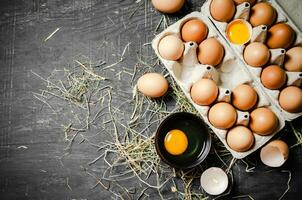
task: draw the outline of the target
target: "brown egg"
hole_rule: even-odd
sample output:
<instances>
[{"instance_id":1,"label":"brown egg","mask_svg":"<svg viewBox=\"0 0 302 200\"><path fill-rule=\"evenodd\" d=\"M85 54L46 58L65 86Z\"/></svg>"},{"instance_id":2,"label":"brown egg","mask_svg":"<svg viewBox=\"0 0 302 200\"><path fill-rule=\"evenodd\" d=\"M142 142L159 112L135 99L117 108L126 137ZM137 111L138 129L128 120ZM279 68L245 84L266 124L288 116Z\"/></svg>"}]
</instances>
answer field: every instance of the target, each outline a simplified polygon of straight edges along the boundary
<instances>
[{"instance_id":1,"label":"brown egg","mask_svg":"<svg viewBox=\"0 0 302 200\"><path fill-rule=\"evenodd\" d=\"M229 147L234 150L240 152L244 152L250 149L254 143L254 136L250 129L244 126L236 126L228 131L226 139L226 141Z\"/></svg>"},{"instance_id":2,"label":"brown egg","mask_svg":"<svg viewBox=\"0 0 302 200\"><path fill-rule=\"evenodd\" d=\"M146 74L145 74L138 79L137 86L138 90L144 94L146 96L153 98L161 97L162 96L167 92L168 88L168 83L166 79L165 79L163 75L156 73L148 73Z\"/></svg>"},{"instance_id":3,"label":"brown egg","mask_svg":"<svg viewBox=\"0 0 302 200\"><path fill-rule=\"evenodd\" d=\"M262 3L257 3L256 5L252 7L251 12L250 18L250 22L252 25L253 26L257 26L262 25L271 26L274 22L276 18L276 13L275 9L271 6L271 4L264 2L260 2Z\"/></svg>"},{"instance_id":4,"label":"brown egg","mask_svg":"<svg viewBox=\"0 0 302 200\"><path fill-rule=\"evenodd\" d=\"M235 4L238 5L244 2L248 2L251 6L255 4L256 0L234 0Z\"/></svg>"},{"instance_id":5,"label":"brown egg","mask_svg":"<svg viewBox=\"0 0 302 200\"><path fill-rule=\"evenodd\" d=\"M218 88L216 84L213 80L207 79L202 79L193 84L193 85L191 89L191 97L194 102L199 105L203 105L203 106L212 104L216 99L218 95Z\"/></svg>"},{"instance_id":6,"label":"brown egg","mask_svg":"<svg viewBox=\"0 0 302 200\"><path fill-rule=\"evenodd\" d=\"M206 38L208 31L208 29L205 23L202 21L198 19L194 19L187 21L182 27L181 31L182 39L186 42L193 41L199 44L200 43Z\"/></svg>"},{"instance_id":7,"label":"brown egg","mask_svg":"<svg viewBox=\"0 0 302 200\"><path fill-rule=\"evenodd\" d=\"M302 47L294 47L290 49L286 52L286 54L285 69L292 72L302 72Z\"/></svg>"},{"instance_id":8,"label":"brown egg","mask_svg":"<svg viewBox=\"0 0 302 200\"><path fill-rule=\"evenodd\" d=\"M243 84L238 86L233 90L232 95L233 95L232 100L232 104L238 109L245 111L251 109L257 102L257 98L258 100L257 92L249 85Z\"/></svg>"},{"instance_id":9,"label":"brown egg","mask_svg":"<svg viewBox=\"0 0 302 200\"><path fill-rule=\"evenodd\" d=\"M278 120L276 116L269 108L261 107L262 108L258 108L253 111L252 112L250 116L250 129L257 134L262 135L269 135L273 133L276 128L278 124Z\"/></svg>"},{"instance_id":10,"label":"brown egg","mask_svg":"<svg viewBox=\"0 0 302 200\"><path fill-rule=\"evenodd\" d=\"M198 51L198 59L200 63L215 66L221 63L222 60L224 55L224 49L223 47L217 39L213 38L209 38L200 43Z\"/></svg>"},{"instance_id":11,"label":"brown egg","mask_svg":"<svg viewBox=\"0 0 302 200\"><path fill-rule=\"evenodd\" d=\"M237 113L233 106L228 103L222 102L216 104L211 107L208 114L208 118L211 124L215 127L221 129L227 129L231 127L236 123L237 117Z\"/></svg>"},{"instance_id":12,"label":"brown egg","mask_svg":"<svg viewBox=\"0 0 302 200\"><path fill-rule=\"evenodd\" d=\"M174 13L180 10L183 6L185 2L185 0L152 0L152 3L155 8L159 11L164 13L168 13L169 14Z\"/></svg>"},{"instance_id":13,"label":"brown egg","mask_svg":"<svg viewBox=\"0 0 302 200\"><path fill-rule=\"evenodd\" d=\"M285 84L287 77L285 72L282 68L277 65L271 65L265 68L264 69L261 74L261 81L264 86L269 89L275 90L280 88Z\"/></svg>"},{"instance_id":14,"label":"brown egg","mask_svg":"<svg viewBox=\"0 0 302 200\"><path fill-rule=\"evenodd\" d=\"M279 103L282 108L287 111L293 113L302 111L302 89L299 88L295 86L290 86L282 90L279 96Z\"/></svg>"},{"instance_id":15,"label":"brown egg","mask_svg":"<svg viewBox=\"0 0 302 200\"><path fill-rule=\"evenodd\" d=\"M258 42L254 42L252 43L251 43L245 48L244 53L244 59L246 62L248 64L254 67L260 67L264 65L269 61L270 55L269 49L263 44Z\"/></svg>"},{"instance_id":16,"label":"brown egg","mask_svg":"<svg viewBox=\"0 0 302 200\"><path fill-rule=\"evenodd\" d=\"M295 33L293 29L288 25L284 23L280 23L273 25L268 31L268 36L267 43L268 47L273 49L276 48L282 48L286 49L290 47L293 43L295 39Z\"/></svg>"},{"instance_id":17,"label":"brown egg","mask_svg":"<svg viewBox=\"0 0 302 200\"><path fill-rule=\"evenodd\" d=\"M163 58L168 60L172 60L176 61L177 60L182 56L184 49L184 45L182 41L175 35L167 35L161 39L158 45L158 49L159 53Z\"/></svg>"},{"instance_id":18,"label":"brown egg","mask_svg":"<svg viewBox=\"0 0 302 200\"><path fill-rule=\"evenodd\" d=\"M235 13L235 6L233 0L212 0L210 7L210 12L212 17L216 20L222 22L226 22L230 21L233 17Z\"/></svg>"}]
</instances>

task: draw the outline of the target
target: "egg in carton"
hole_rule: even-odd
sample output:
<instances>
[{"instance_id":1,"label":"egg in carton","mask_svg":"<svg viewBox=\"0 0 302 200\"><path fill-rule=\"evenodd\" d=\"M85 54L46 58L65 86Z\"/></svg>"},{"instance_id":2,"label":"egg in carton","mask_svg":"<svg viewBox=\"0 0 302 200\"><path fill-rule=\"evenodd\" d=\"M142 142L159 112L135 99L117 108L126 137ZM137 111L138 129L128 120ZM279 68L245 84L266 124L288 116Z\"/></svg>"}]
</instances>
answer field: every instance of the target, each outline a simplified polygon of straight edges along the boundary
<instances>
[{"instance_id":1,"label":"egg in carton","mask_svg":"<svg viewBox=\"0 0 302 200\"><path fill-rule=\"evenodd\" d=\"M270 105L270 103L257 84L253 80L253 79L246 69L242 67L243 64L241 60L235 57L232 51L226 42L219 34L209 19L200 12L193 12L172 25L155 37L152 42L152 46L156 53L175 81L180 87L186 96L200 114L203 119L212 129L221 141L232 154L235 158L243 158L255 151L263 145L274 136L277 132L283 128L285 124L282 116L275 107ZM227 130L214 127L210 122L208 118L208 113L211 106L200 106L193 101L190 93L192 85L202 78L211 79L217 84L219 92L215 102L231 102L232 92L236 87L242 84L250 85L257 92L258 98L257 104L253 108L266 107L275 113L278 120L278 126L271 135L264 136L254 133L254 144L248 151L242 152L235 151L229 147L226 140ZM207 25L208 31L207 38L216 38L224 48L224 56L222 62L218 65L216 67L209 65L200 64L197 57L197 51L198 45L194 42L184 42L184 49L181 58L175 61L166 59L162 57L159 51L159 44L162 39L169 35L174 35L181 39L181 29L185 23L193 19L199 19ZM247 111L241 111L236 109L237 116L236 125L248 126L250 113Z\"/></svg>"},{"instance_id":2,"label":"egg in carton","mask_svg":"<svg viewBox=\"0 0 302 200\"><path fill-rule=\"evenodd\" d=\"M261 78L261 74L263 70L262 66L260 67L254 67L248 64L247 63L244 57L244 51L247 45L253 42L266 43L267 38L268 34L268 26L261 24L256 26L252 28L249 22L250 18L251 10L251 6L248 2L244 2L236 6L235 12L232 18L227 21L229 22L221 22L214 19L211 14L211 4L212 0L207 0L203 6L202 5L201 11L208 16L220 33L231 47L244 63L244 65L252 75L266 95L267 95L270 100L282 113L285 118L285 120L290 121L302 115L302 112L289 112L283 109L280 105L279 100L280 90L276 89L269 89L262 84ZM249 43L243 44L235 44L230 41L227 34L228 24L235 20L243 20L247 23L250 30L251 37L250 38ZM290 26L294 30L295 34L295 40L290 47L302 46L302 34L298 27L297 27L286 13L275 0L259 0L254 3L265 2L269 4L274 8L276 13L276 17L275 21L271 26L278 23L284 23ZM277 65L283 68L284 63L286 54L286 49L280 48L273 49L269 49L270 59L265 65L267 66L272 65ZM302 72L285 71L286 77L286 81L285 86L301 86L302 82Z\"/></svg>"}]
</instances>

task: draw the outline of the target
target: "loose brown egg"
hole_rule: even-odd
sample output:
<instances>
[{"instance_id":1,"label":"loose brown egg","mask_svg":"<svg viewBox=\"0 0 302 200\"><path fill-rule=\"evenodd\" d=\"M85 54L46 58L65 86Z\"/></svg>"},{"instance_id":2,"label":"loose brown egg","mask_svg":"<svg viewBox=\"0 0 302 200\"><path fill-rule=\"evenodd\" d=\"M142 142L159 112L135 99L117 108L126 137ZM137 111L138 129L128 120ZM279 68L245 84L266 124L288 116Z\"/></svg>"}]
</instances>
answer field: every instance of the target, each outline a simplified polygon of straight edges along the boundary
<instances>
[{"instance_id":1,"label":"loose brown egg","mask_svg":"<svg viewBox=\"0 0 302 200\"><path fill-rule=\"evenodd\" d=\"M285 69L289 71L296 72L302 72L302 47L294 47L290 49L286 52L286 54Z\"/></svg>"},{"instance_id":2,"label":"loose brown egg","mask_svg":"<svg viewBox=\"0 0 302 200\"><path fill-rule=\"evenodd\" d=\"M138 90L144 94L146 96L153 98L161 97L162 96L167 92L168 88L168 83L166 79L165 79L163 75L156 73L148 73L146 74L145 74L138 79L137 86Z\"/></svg>"},{"instance_id":3,"label":"loose brown egg","mask_svg":"<svg viewBox=\"0 0 302 200\"><path fill-rule=\"evenodd\" d=\"M257 99L258 99L257 93L251 86L244 84L238 86L233 90L232 94L233 96L232 100L232 104L238 109L245 111L251 109L257 103Z\"/></svg>"},{"instance_id":4,"label":"loose brown egg","mask_svg":"<svg viewBox=\"0 0 302 200\"><path fill-rule=\"evenodd\" d=\"M257 134L262 135L269 135L273 133L276 128L278 124L278 120L276 116L269 108L261 107L262 108L258 108L251 112L250 119L250 129Z\"/></svg>"},{"instance_id":5,"label":"loose brown egg","mask_svg":"<svg viewBox=\"0 0 302 200\"><path fill-rule=\"evenodd\" d=\"M152 0L152 3L155 8L159 11L164 13L168 13L169 14L174 13L180 10L183 6L185 2L185 0Z\"/></svg>"},{"instance_id":6,"label":"loose brown egg","mask_svg":"<svg viewBox=\"0 0 302 200\"><path fill-rule=\"evenodd\" d=\"M216 20L222 22L226 22L230 21L233 17L235 13L235 6L233 0L212 0L210 7L210 12L212 17Z\"/></svg>"},{"instance_id":7,"label":"loose brown egg","mask_svg":"<svg viewBox=\"0 0 302 200\"><path fill-rule=\"evenodd\" d=\"M251 43L245 48L244 53L244 59L246 62L248 64L254 67L260 67L266 64L268 61L270 57L270 53L269 50L266 45L263 44L258 42L254 42L252 43Z\"/></svg>"},{"instance_id":8,"label":"loose brown egg","mask_svg":"<svg viewBox=\"0 0 302 200\"><path fill-rule=\"evenodd\" d=\"M194 102L199 105L203 105L203 106L212 104L216 99L218 95L218 88L216 84L213 80L207 79L202 79L193 84L193 85L191 89L191 97Z\"/></svg>"},{"instance_id":9,"label":"loose brown egg","mask_svg":"<svg viewBox=\"0 0 302 200\"><path fill-rule=\"evenodd\" d=\"M175 61L179 59L182 55L184 50L184 45L182 41L175 35L168 35L166 36L160 40L158 47L159 54L165 59L169 60L173 60Z\"/></svg>"},{"instance_id":10,"label":"loose brown egg","mask_svg":"<svg viewBox=\"0 0 302 200\"><path fill-rule=\"evenodd\" d=\"M222 102L216 104L211 107L208 114L208 118L211 124L215 127L221 129L227 129L233 126L236 122L237 117L237 113L233 106L228 103Z\"/></svg>"},{"instance_id":11,"label":"loose brown egg","mask_svg":"<svg viewBox=\"0 0 302 200\"><path fill-rule=\"evenodd\" d=\"M268 3L264 2L260 2L262 3L257 3L256 5L252 7L251 11L250 22L252 25L253 26L257 26L262 25L271 26L274 22L276 18L276 12L274 8Z\"/></svg>"},{"instance_id":12,"label":"loose brown egg","mask_svg":"<svg viewBox=\"0 0 302 200\"><path fill-rule=\"evenodd\" d=\"M261 81L264 86L269 89L275 90L280 88L285 84L287 77L285 72L282 68L277 65L270 65L263 70L261 74Z\"/></svg>"},{"instance_id":13,"label":"loose brown egg","mask_svg":"<svg viewBox=\"0 0 302 200\"><path fill-rule=\"evenodd\" d=\"M290 47L293 43L295 39L295 33L293 29L288 25L284 23L280 23L273 25L268 31L268 36L267 43L268 47L273 49L276 48L282 48L286 49Z\"/></svg>"},{"instance_id":14,"label":"loose brown egg","mask_svg":"<svg viewBox=\"0 0 302 200\"><path fill-rule=\"evenodd\" d=\"M244 2L248 2L251 6L255 4L256 0L234 0L235 4L238 5Z\"/></svg>"},{"instance_id":15,"label":"loose brown egg","mask_svg":"<svg viewBox=\"0 0 302 200\"><path fill-rule=\"evenodd\" d=\"M281 91L279 97L279 103L282 108L287 111L293 113L302 111L302 89L299 88L295 86L289 86Z\"/></svg>"},{"instance_id":16,"label":"loose brown egg","mask_svg":"<svg viewBox=\"0 0 302 200\"><path fill-rule=\"evenodd\" d=\"M222 60L224 55L224 49L223 47L217 39L213 38L209 38L200 43L198 51L198 59L200 63L215 66L221 63Z\"/></svg>"},{"instance_id":17,"label":"loose brown egg","mask_svg":"<svg viewBox=\"0 0 302 200\"><path fill-rule=\"evenodd\" d=\"M193 19L188 21L182 26L181 33L182 39L186 42L193 41L197 43L198 44L202 42L206 37L208 32L208 29L205 23L202 21L198 19Z\"/></svg>"},{"instance_id":18,"label":"loose brown egg","mask_svg":"<svg viewBox=\"0 0 302 200\"><path fill-rule=\"evenodd\" d=\"M254 136L250 129L244 126L236 126L228 131L226 139L227 143L228 144L230 148L238 152L244 152L250 149L254 143Z\"/></svg>"}]
</instances>

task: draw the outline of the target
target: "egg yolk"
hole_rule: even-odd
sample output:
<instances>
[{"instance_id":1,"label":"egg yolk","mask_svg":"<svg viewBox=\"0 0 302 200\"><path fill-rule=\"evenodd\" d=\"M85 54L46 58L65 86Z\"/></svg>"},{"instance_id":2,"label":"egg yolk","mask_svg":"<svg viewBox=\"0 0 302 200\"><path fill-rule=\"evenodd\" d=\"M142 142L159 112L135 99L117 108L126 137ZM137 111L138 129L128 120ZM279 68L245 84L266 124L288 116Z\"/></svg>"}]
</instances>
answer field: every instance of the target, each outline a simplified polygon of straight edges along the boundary
<instances>
[{"instance_id":1,"label":"egg yolk","mask_svg":"<svg viewBox=\"0 0 302 200\"><path fill-rule=\"evenodd\" d=\"M183 131L175 129L176 130L173 130L169 131L165 137L164 141L164 145L166 149L170 154L175 155L180 155L185 152L188 146L188 139L186 135Z\"/></svg>"},{"instance_id":2,"label":"egg yolk","mask_svg":"<svg viewBox=\"0 0 302 200\"><path fill-rule=\"evenodd\" d=\"M244 44L249 41L251 36L250 34L250 30L248 26L245 22L241 21L235 21L230 24L229 25L227 30L227 34L229 41L235 44Z\"/></svg>"}]
</instances>

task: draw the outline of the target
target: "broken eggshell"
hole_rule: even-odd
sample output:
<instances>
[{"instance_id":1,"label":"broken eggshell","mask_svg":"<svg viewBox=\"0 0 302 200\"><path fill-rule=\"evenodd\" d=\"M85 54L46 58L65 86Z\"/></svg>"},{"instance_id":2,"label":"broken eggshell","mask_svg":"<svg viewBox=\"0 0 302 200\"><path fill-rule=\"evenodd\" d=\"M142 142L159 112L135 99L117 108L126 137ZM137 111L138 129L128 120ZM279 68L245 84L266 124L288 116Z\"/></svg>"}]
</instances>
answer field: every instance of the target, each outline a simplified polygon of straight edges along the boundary
<instances>
[{"instance_id":1,"label":"broken eggshell","mask_svg":"<svg viewBox=\"0 0 302 200\"><path fill-rule=\"evenodd\" d=\"M201 185L201 186L208 194L213 195L217 195L221 194L227 189L228 185L228 177L226 173L220 168L216 167L213 167L209 168L203 172L200 179Z\"/></svg>"},{"instance_id":2,"label":"broken eggshell","mask_svg":"<svg viewBox=\"0 0 302 200\"><path fill-rule=\"evenodd\" d=\"M274 140L270 142L261 149L260 156L262 162L266 165L272 167L279 167L283 165L288 158L289 154L289 150L288 146L284 141L280 140Z\"/></svg>"}]
</instances>

